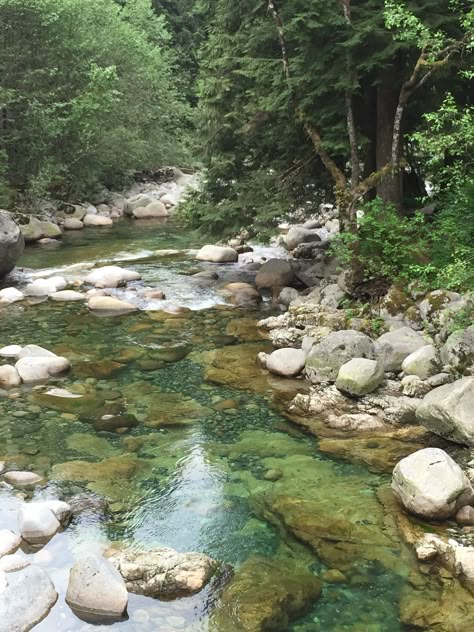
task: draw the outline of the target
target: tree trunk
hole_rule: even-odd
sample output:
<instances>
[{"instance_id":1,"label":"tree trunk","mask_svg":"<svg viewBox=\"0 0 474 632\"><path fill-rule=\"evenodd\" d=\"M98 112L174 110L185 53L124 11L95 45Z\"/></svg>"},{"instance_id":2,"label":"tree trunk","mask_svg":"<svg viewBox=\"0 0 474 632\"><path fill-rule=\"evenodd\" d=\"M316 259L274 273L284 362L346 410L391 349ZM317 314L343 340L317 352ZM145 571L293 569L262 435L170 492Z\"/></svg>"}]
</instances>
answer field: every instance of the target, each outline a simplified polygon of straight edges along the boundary
<instances>
[{"instance_id":1,"label":"tree trunk","mask_svg":"<svg viewBox=\"0 0 474 632\"><path fill-rule=\"evenodd\" d=\"M377 92L377 122L376 155L377 170L392 162L393 122L398 102L400 90L400 84L394 79L397 75L395 66L390 66L380 71L378 79ZM377 195L386 203L392 203L400 212L402 209L403 190L402 181L402 174L398 173L387 177L380 181L377 186Z\"/></svg>"}]
</instances>

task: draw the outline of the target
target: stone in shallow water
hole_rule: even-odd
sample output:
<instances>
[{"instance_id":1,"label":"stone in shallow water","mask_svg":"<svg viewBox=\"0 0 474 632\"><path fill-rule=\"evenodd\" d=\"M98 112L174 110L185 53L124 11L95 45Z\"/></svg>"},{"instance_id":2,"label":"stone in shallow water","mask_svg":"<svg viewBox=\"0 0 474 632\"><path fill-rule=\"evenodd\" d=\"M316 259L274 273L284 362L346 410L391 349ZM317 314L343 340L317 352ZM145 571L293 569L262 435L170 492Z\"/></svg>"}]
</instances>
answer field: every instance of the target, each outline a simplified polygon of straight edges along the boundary
<instances>
[{"instance_id":1,"label":"stone in shallow water","mask_svg":"<svg viewBox=\"0 0 474 632\"><path fill-rule=\"evenodd\" d=\"M124 580L115 567L107 559L95 555L91 555L76 562L71 570L66 598L66 602L78 617L88 621L119 620L125 616L128 602L128 595Z\"/></svg>"},{"instance_id":2,"label":"stone in shallow water","mask_svg":"<svg viewBox=\"0 0 474 632\"><path fill-rule=\"evenodd\" d=\"M170 548L164 548L141 552L137 552L130 550L123 551L111 549L105 554L122 575L130 592L156 598L175 598L192 595L200 591L210 580L219 566L218 562L201 553L180 553Z\"/></svg>"},{"instance_id":3,"label":"stone in shallow water","mask_svg":"<svg viewBox=\"0 0 474 632\"><path fill-rule=\"evenodd\" d=\"M0 530L0 558L3 556L7 556L15 552L19 547L21 543L21 538L10 530L8 529Z\"/></svg>"},{"instance_id":4,"label":"stone in shallow water","mask_svg":"<svg viewBox=\"0 0 474 632\"><path fill-rule=\"evenodd\" d=\"M18 354L21 352L22 348L20 345L10 345L3 347L0 351L0 356L6 358L17 358Z\"/></svg>"},{"instance_id":5,"label":"stone in shallow water","mask_svg":"<svg viewBox=\"0 0 474 632\"><path fill-rule=\"evenodd\" d=\"M21 379L15 367L9 365L0 366L0 387L9 389L21 385Z\"/></svg>"},{"instance_id":6,"label":"stone in shallow water","mask_svg":"<svg viewBox=\"0 0 474 632\"><path fill-rule=\"evenodd\" d=\"M137 310L137 307L129 303L112 297L106 296L97 296L90 298L88 305L89 309L93 311L114 312L126 312L133 311Z\"/></svg>"},{"instance_id":7,"label":"stone in shallow water","mask_svg":"<svg viewBox=\"0 0 474 632\"><path fill-rule=\"evenodd\" d=\"M32 544L44 543L50 540L57 532L61 526L59 521L51 509L44 503L29 503L22 506L18 513L18 520L20 531L24 540Z\"/></svg>"},{"instance_id":8,"label":"stone in shallow water","mask_svg":"<svg viewBox=\"0 0 474 632\"><path fill-rule=\"evenodd\" d=\"M54 353L40 346L33 344L22 347L16 356L18 360L23 358L32 357L47 357L51 358L58 357Z\"/></svg>"},{"instance_id":9,"label":"stone in shallow water","mask_svg":"<svg viewBox=\"0 0 474 632\"><path fill-rule=\"evenodd\" d=\"M321 583L312 573L292 563L281 560L273 560L263 557L251 557L243 563L225 588L211 615L211 629L226 631L259 632L282 630L287 629L289 620L305 614L319 597L321 593Z\"/></svg>"},{"instance_id":10,"label":"stone in shallow water","mask_svg":"<svg viewBox=\"0 0 474 632\"><path fill-rule=\"evenodd\" d=\"M0 559L0 571L8 573L24 569L25 568L30 565L29 560L22 556L18 554L9 554L11 555L6 555ZM1 602L1 596L0 599Z\"/></svg>"},{"instance_id":11,"label":"stone in shallow water","mask_svg":"<svg viewBox=\"0 0 474 632\"><path fill-rule=\"evenodd\" d=\"M66 358L60 357L26 357L21 359L16 363L15 367L24 383L30 383L42 381L58 376L67 372L70 368L70 363Z\"/></svg>"},{"instance_id":12,"label":"stone in shallow water","mask_svg":"<svg viewBox=\"0 0 474 632\"><path fill-rule=\"evenodd\" d=\"M132 478L136 471L139 463L138 459L135 455L127 454L127 455L105 459L97 463L92 463L85 461L69 461L65 463L54 465L52 469L52 477L59 480L92 481L101 481L109 479L113 479L121 483L125 480Z\"/></svg>"},{"instance_id":13,"label":"stone in shallow water","mask_svg":"<svg viewBox=\"0 0 474 632\"><path fill-rule=\"evenodd\" d=\"M43 477L33 472L23 471L8 471L4 476L4 480L8 483L17 487L35 485L43 481Z\"/></svg>"},{"instance_id":14,"label":"stone in shallow water","mask_svg":"<svg viewBox=\"0 0 474 632\"><path fill-rule=\"evenodd\" d=\"M1 615L0 620L0 632L25 632L31 629L46 617L57 600L58 595L49 577L43 569L38 566L31 565L21 570L5 573L6 585L2 592L0 588Z\"/></svg>"}]
</instances>

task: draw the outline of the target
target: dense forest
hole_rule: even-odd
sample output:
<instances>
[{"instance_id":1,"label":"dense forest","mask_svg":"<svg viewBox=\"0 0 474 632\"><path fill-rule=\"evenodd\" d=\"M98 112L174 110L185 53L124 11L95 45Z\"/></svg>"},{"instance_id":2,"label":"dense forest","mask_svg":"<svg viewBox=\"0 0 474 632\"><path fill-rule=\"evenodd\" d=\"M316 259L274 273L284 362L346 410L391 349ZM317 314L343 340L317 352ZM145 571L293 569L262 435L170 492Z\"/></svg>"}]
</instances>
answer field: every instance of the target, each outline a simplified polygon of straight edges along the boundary
<instances>
[{"instance_id":1,"label":"dense forest","mask_svg":"<svg viewBox=\"0 0 474 632\"><path fill-rule=\"evenodd\" d=\"M472 285L474 212L473 8L469 0L402 2L391 0L240 1L218 0L127 0L94 2L90 0L0 0L2 39L0 46L2 120L0 130L0 198L4 206L21 203L32 206L45 195L74 197L101 185L114 186L141 170L171 163L202 170L202 189L183 209L187 222L206 232L228 237L245 227L253 234L269 235L282 218L311 216L322 202L338 203L342 232L333 247L342 260L354 264L356 286L362 274L406 280L416 279L454 289Z\"/></svg>"}]
</instances>

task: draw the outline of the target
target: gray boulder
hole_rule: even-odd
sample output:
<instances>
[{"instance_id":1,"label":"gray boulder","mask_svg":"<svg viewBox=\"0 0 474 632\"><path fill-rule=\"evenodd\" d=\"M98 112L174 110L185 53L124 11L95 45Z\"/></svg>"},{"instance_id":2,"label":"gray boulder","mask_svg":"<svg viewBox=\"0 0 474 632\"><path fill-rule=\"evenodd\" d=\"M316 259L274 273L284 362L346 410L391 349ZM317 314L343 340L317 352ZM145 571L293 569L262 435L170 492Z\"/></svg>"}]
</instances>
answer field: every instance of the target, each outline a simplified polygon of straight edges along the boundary
<instances>
[{"instance_id":1,"label":"gray boulder","mask_svg":"<svg viewBox=\"0 0 474 632\"><path fill-rule=\"evenodd\" d=\"M125 583L118 570L105 558L93 554L76 562L71 570L66 597L66 602L73 611L81 618L89 621L96 622L103 620L117 620L123 618L126 613L128 601L128 595Z\"/></svg>"},{"instance_id":2,"label":"gray boulder","mask_svg":"<svg viewBox=\"0 0 474 632\"><path fill-rule=\"evenodd\" d=\"M402 327L393 331L387 333L380 336L376 342L377 355L383 363L385 371L400 371L403 361L414 352L427 344L426 341L421 334L408 327Z\"/></svg>"},{"instance_id":3,"label":"gray boulder","mask_svg":"<svg viewBox=\"0 0 474 632\"><path fill-rule=\"evenodd\" d=\"M257 273L255 281L257 287L266 289L271 288L282 288L290 285L294 278L294 271L290 262L285 260L277 259L271 259L263 264Z\"/></svg>"},{"instance_id":4,"label":"gray boulder","mask_svg":"<svg viewBox=\"0 0 474 632\"><path fill-rule=\"evenodd\" d=\"M291 227L287 233L284 238L286 245L290 251L298 246L303 243L309 243L319 241L321 241L319 234L313 230L301 225L296 225Z\"/></svg>"},{"instance_id":5,"label":"gray boulder","mask_svg":"<svg viewBox=\"0 0 474 632\"><path fill-rule=\"evenodd\" d=\"M266 368L273 373L285 377L292 377L301 373L305 366L306 357L306 353L300 349L288 348L283 348L275 351L266 357Z\"/></svg>"},{"instance_id":6,"label":"gray boulder","mask_svg":"<svg viewBox=\"0 0 474 632\"><path fill-rule=\"evenodd\" d=\"M84 224L80 219L73 217L69 217L65 219L63 226L65 230L81 230L84 228Z\"/></svg>"},{"instance_id":7,"label":"gray boulder","mask_svg":"<svg viewBox=\"0 0 474 632\"><path fill-rule=\"evenodd\" d=\"M24 238L19 227L14 221L8 212L0 210L0 278L6 275L13 270L17 261L22 255L24 248Z\"/></svg>"},{"instance_id":8,"label":"gray boulder","mask_svg":"<svg viewBox=\"0 0 474 632\"><path fill-rule=\"evenodd\" d=\"M392 478L392 489L395 495L406 510L411 513L429 519L445 519L455 514L457 510L474 500L474 491L470 482L461 469L446 452L437 448L427 448L418 451L401 460L395 467Z\"/></svg>"},{"instance_id":9,"label":"gray boulder","mask_svg":"<svg viewBox=\"0 0 474 632\"><path fill-rule=\"evenodd\" d=\"M353 396L360 397L372 392L381 384L384 379L384 372L383 367L378 361L362 358L354 358L340 367L336 382L336 387L342 392Z\"/></svg>"},{"instance_id":10,"label":"gray boulder","mask_svg":"<svg viewBox=\"0 0 474 632\"><path fill-rule=\"evenodd\" d=\"M405 358L402 364L402 369L405 374L417 376L421 379L424 380L435 375L439 372L440 366L439 355L436 349L433 345L426 345L421 347Z\"/></svg>"},{"instance_id":11,"label":"gray boulder","mask_svg":"<svg viewBox=\"0 0 474 632\"><path fill-rule=\"evenodd\" d=\"M147 206L151 204L156 201L156 198L150 196L146 194L140 194L131 198L126 202L125 209L125 215L131 216L136 208L142 208Z\"/></svg>"},{"instance_id":12,"label":"gray boulder","mask_svg":"<svg viewBox=\"0 0 474 632\"><path fill-rule=\"evenodd\" d=\"M374 355L374 346L372 341L369 337L362 333L354 330L343 330L331 333L317 344L313 346L306 360L305 369L305 373L312 382L317 383L332 381L336 381L340 368L345 364L354 358L360 358L373 359Z\"/></svg>"},{"instance_id":13,"label":"gray boulder","mask_svg":"<svg viewBox=\"0 0 474 632\"><path fill-rule=\"evenodd\" d=\"M469 369L474 367L474 324L466 329L453 333L447 340L441 350L441 358L443 365L448 366L458 373L462 373Z\"/></svg>"},{"instance_id":14,"label":"gray boulder","mask_svg":"<svg viewBox=\"0 0 474 632\"><path fill-rule=\"evenodd\" d=\"M432 432L449 440L470 446L474 446L474 377L467 377L434 389L425 396L416 413L418 421Z\"/></svg>"},{"instance_id":15,"label":"gray boulder","mask_svg":"<svg viewBox=\"0 0 474 632\"><path fill-rule=\"evenodd\" d=\"M34 627L47 616L57 600L58 595L51 580L47 574L40 566L32 565L14 572L4 573L5 585L2 591L0 587L1 616L0 621L0 632L26 632Z\"/></svg>"}]
</instances>

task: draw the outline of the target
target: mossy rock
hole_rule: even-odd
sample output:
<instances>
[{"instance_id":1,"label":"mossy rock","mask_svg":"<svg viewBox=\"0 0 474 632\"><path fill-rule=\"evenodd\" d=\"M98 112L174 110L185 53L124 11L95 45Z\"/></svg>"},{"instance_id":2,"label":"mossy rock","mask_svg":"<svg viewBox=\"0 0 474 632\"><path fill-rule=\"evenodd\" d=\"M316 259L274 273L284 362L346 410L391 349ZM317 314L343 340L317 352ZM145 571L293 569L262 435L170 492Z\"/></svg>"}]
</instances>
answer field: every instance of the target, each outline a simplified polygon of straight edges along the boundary
<instances>
[{"instance_id":1,"label":"mossy rock","mask_svg":"<svg viewBox=\"0 0 474 632\"><path fill-rule=\"evenodd\" d=\"M275 632L287 630L290 620L302 615L310 609L321 594L321 583L310 571L287 562L260 557L252 557L242 564L231 581L225 588L211 616L211 628L224 632Z\"/></svg>"}]
</instances>

